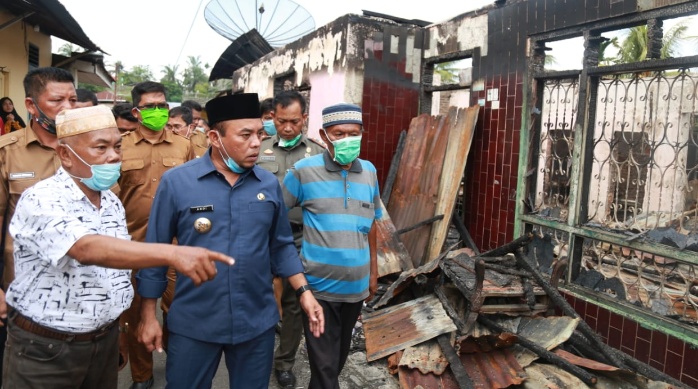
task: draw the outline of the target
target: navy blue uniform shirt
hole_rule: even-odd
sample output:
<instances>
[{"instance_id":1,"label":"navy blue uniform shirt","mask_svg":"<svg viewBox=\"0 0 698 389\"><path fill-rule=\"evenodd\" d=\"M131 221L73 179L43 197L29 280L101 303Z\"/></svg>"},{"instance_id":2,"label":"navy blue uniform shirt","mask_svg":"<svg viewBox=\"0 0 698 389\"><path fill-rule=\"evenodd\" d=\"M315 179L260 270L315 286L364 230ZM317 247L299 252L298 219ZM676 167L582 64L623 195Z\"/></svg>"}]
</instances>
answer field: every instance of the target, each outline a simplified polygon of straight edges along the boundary
<instances>
[{"instance_id":1,"label":"navy blue uniform shirt","mask_svg":"<svg viewBox=\"0 0 698 389\"><path fill-rule=\"evenodd\" d=\"M211 162L210 150L201 157L164 173L153 203L146 235L146 242L171 243L174 237L182 245L203 247L231 255L236 261L232 267L216 261L217 273L215 278L196 287L188 276L178 275L174 299L168 314L168 326L170 331L199 340L216 343L235 344L252 339L278 323L279 316L273 295L272 275L287 277L303 271L293 240L280 186L274 175L257 166L242 174L232 188ZM167 286L166 274L167 267L142 269L138 274L138 293L144 298L159 298ZM206 218L212 225L208 232L196 231L195 222L200 218Z\"/></svg>"}]
</instances>

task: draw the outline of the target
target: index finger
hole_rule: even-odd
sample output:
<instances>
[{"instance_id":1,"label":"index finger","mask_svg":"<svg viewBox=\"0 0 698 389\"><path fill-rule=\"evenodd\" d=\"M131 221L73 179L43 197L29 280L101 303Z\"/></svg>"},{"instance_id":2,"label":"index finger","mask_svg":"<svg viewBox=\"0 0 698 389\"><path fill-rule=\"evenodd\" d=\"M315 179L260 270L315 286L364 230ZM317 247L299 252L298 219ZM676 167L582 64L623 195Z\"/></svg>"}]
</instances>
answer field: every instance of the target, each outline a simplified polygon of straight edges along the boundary
<instances>
[{"instance_id":1,"label":"index finger","mask_svg":"<svg viewBox=\"0 0 698 389\"><path fill-rule=\"evenodd\" d=\"M234 265L235 261L235 259L227 255L217 252L213 251L209 251L209 258L216 261L222 262L228 265Z\"/></svg>"}]
</instances>

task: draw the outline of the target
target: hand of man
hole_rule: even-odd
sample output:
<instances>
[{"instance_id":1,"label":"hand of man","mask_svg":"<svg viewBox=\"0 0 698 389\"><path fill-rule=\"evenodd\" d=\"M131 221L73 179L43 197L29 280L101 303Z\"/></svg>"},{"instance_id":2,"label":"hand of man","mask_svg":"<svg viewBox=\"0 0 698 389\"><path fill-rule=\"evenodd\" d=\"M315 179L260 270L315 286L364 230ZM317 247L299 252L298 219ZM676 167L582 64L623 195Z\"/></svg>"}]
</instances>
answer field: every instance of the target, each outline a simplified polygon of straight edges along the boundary
<instances>
[{"instance_id":1,"label":"hand of man","mask_svg":"<svg viewBox=\"0 0 698 389\"><path fill-rule=\"evenodd\" d=\"M300 298L300 305L305 312L309 319L309 326L310 330L316 338L319 338L322 333L324 333L324 315L322 307L316 300L311 292L304 292Z\"/></svg>"},{"instance_id":2,"label":"hand of man","mask_svg":"<svg viewBox=\"0 0 698 389\"><path fill-rule=\"evenodd\" d=\"M370 302L374 298L378 288L378 284L377 277L370 276L369 289L369 296L363 301L368 302Z\"/></svg>"},{"instance_id":3,"label":"hand of man","mask_svg":"<svg viewBox=\"0 0 698 389\"><path fill-rule=\"evenodd\" d=\"M156 350L159 352L163 352L162 343L162 330L158 321L154 318L142 318L138 326L138 341L143 344L149 352Z\"/></svg>"},{"instance_id":4,"label":"hand of man","mask_svg":"<svg viewBox=\"0 0 698 389\"><path fill-rule=\"evenodd\" d=\"M231 257L220 253L197 247L183 246L176 246L175 257L172 266L179 272L191 278L195 285L199 285L204 282L213 279L217 273L216 266L214 261L218 261L232 266L236 261Z\"/></svg>"}]
</instances>

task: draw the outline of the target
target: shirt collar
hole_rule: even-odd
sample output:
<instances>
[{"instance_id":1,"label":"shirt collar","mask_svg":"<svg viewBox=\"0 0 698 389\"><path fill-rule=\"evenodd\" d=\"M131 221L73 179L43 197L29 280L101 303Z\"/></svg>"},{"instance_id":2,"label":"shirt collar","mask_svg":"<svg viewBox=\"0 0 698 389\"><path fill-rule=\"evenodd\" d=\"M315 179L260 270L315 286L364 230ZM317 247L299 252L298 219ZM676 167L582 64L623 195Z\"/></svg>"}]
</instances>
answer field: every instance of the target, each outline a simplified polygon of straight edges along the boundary
<instances>
[{"instance_id":1,"label":"shirt collar","mask_svg":"<svg viewBox=\"0 0 698 389\"><path fill-rule=\"evenodd\" d=\"M307 138L305 134L301 134L301 138L297 144L290 148L286 148L284 149L290 150L294 149L302 144L306 145L307 139ZM273 136L273 145L276 146L281 147L279 146L278 145L281 138L278 134Z\"/></svg>"},{"instance_id":2,"label":"shirt collar","mask_svg":"<svg viewBox=\"0 0 698 389\"><path fill-rule=\"evenodd\" d=\"M73 201L82 201L84 200L89 201L86 195L74 180L62 166L56 171L56 177L58 181L64 184L70 191L70 196ZM104 194L100 192L100 196L104 201Z\"/></svg>"},{"instance_id":3,"label":"shirt collar","mask_svg":"<svg viewBox=\"0 0 698 389\"><path fill-rule=\"evenodd\" d=\"M326 170L333 172L344 170L342 166L335 162L330 155L329 150L324 150L323 157ZM361 173L363 170L360 162L357 157L352 163L348 171L354 173Z\"/></svg>"},{"instance_id":4,"label":"shirt collar","mask_svg":"<svg viewBox=\"0 0 698 389\"><path fill-rule=\"evenodd\" d=\"M161 135L155 143L155 144L163 142L172 143L173 139L173 134L172 132L165 129L164 129L160 131ZM145 140L145 139L141 132L137 129L133 131L135 139L134 143L138 143L143 140ZM152 131L150 130L146 128L145 131Z\"/></svg>"}]
</instances>

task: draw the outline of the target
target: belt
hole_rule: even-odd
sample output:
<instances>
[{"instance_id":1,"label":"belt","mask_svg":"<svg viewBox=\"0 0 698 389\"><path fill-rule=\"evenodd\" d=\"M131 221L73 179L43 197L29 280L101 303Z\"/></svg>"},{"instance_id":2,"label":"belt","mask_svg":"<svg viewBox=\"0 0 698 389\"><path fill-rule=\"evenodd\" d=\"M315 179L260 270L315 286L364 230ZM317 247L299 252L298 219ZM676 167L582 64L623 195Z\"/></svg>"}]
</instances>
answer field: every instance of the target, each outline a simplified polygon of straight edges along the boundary
<instances>
[{"instance_id":1,"label":"belt","mask_svg":"<svg viewBox=\"0 0 698 389\"><path fill-rule=\"evenodd\" d=\"M74 341L78 342L95 341L105 336L114 328L118 325L118 319L94 331L83 333L71 333L58 331L41 325L22 315L15 311L14 317L11 319L15 325L23 330L40 336L65 341Z\"/></svg>"},{"instance_id":2,"label":"belt","mask_svg":"<svg viewBox=\"0 0 698 389\"><path fill-rule=\"evenodd\" d=\"M303 231L303 225L301 224L291 223L291 229L293 233L298 233Z\"/></svg>"}]
</instances>

